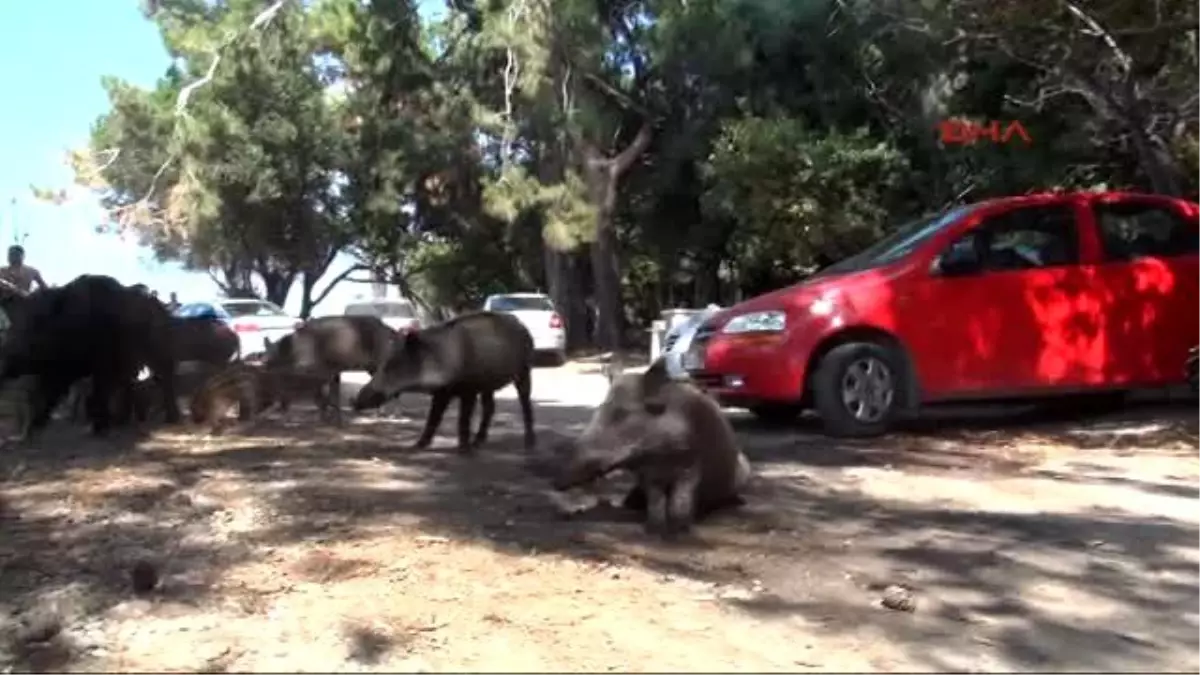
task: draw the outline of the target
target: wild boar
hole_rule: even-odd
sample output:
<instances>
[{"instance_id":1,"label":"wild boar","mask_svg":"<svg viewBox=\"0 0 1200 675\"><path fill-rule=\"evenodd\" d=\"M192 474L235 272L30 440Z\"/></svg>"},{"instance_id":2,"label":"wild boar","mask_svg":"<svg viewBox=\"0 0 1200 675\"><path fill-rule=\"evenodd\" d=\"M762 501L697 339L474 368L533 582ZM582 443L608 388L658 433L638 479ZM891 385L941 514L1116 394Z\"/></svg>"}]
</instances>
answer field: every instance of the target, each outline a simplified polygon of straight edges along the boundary
<instances>
[{"instance_id":1,"label":"wild boar","mask_svg":"<svg viewBox=\"0 0 1200 675\"><path fill-rule=\"evenodd\" d=\"M555 489L562 491L591 482L613 471L626 470L636 475L636 484L624 500L624 507L646 512L646 530L664 537L689 530L693 522L717 510L743 504L739 492L750 477L750 464L739 448L733 431L717 403L691 384L668 378L665 360L660 358L644 374L628 373L618 377L582 434L571 445L569 457L553 484Z\"/></svg>"},{"instance_id":2,"label":"wild boar","mask_svg":"<svg viewBox=\"0 0 1200 675\"><path fill-rule=\"evenodd\" d=\"M531 450L535 444L531 396L531 375L534 353L532 337L522 323L511 315L492 312L477 312L459 316L417 332L411 332L402 337L389 359L373 373L372 379L358 393L353 404L356 410L375 408L405 392L419 392L432 394L431 406L424 429L415 447L424 448L429 446L447 408L453 399L459 398L458 448L465 453L486 442L495 407L494 392L510 384L515 386L523 415L525 447ZM480 424L474 440L470 434L470 425L476 399L483 403Z\"/></svg>"}]
</instances>

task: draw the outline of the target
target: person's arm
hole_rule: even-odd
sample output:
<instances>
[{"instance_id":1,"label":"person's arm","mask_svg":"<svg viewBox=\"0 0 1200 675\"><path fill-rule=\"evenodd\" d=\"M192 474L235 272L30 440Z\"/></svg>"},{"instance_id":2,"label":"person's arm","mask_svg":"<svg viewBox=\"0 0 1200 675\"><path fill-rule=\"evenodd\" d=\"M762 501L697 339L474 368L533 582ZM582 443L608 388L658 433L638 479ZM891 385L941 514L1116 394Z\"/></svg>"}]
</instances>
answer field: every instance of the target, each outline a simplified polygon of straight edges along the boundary
<instances>
[{"instance_id":1,"label":"person's arm","mask_svg":"<svg viewBox=\"0 0 1200 675\"><path fill-rule=\"evenodd\" d=\"M42 277L39 271L33 268L32 282L36 284L38 289L44 289L49 287Z\"/></svg>"}]
</instances>

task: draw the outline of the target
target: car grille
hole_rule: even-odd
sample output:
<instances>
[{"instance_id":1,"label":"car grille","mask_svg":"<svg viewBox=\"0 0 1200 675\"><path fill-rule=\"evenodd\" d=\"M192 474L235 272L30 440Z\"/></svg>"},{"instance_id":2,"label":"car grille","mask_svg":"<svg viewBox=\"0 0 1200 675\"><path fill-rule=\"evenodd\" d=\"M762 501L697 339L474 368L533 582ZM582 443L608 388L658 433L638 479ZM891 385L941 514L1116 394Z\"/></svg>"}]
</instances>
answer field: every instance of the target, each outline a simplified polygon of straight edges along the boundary
<instances>
[{"instance_id":1,"label":"car grille","mask_svg":"<svg viewBox=\"0 0 1200 675\"><path fill-rule=\"evenodd\" d=\"M680 335L676 332L677 333L671 333L666 336L665 342L663 346L663 352L670 352L679 339Z\"/></svg>"},{"instance_id":2,"label":"car grille","mask_svg":"<svg viewBox=\"0 0 1200 675\"><path fill-rule=\"evenodd\" d=\"M709 323L705 321L696 331L692 338L691 345L698 346L706 344L716 332L715 328Z\"/></svg>"}]
</instances>

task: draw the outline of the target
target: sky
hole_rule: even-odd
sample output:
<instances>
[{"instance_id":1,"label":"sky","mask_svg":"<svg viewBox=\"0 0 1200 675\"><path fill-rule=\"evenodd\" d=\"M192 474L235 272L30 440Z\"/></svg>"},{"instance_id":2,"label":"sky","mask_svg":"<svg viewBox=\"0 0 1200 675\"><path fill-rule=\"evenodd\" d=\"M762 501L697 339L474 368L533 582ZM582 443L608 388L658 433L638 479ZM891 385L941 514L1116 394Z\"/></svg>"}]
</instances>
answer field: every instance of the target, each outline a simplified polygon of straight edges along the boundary
<instances>
[{"instance_id":1,"label":"sky","mask_svg":"<svg viewBox=\"0 0 1200 675\"><path fill-rule=\"evenodd\" d=\"M61 207L36 201L29 185L55 189L71 187L71 173L64 160L67 149L85 147L92 122L109 108L100 80L103 75L113 75L149 88L168 66L168 59L155 26L141 15L139 0L74 0L42 3L0 0L0 64L0 91L6 93L0 111L0 249L23 237L27 263L40 270L47 283L59 286L84 273L107 274L126 284L144 283L165 299L173 290L183 302L217 297L218 289L205 273L187 272L176 264L155 262L151 252L130 239L94 231L104 216L94 196L76 188L68 192L73 198ZM347 302L370 292L366 284L342 283L317 309L314 314L340 313ZM327 281L354 263L348 256L340 256L325 275ZM300 289L296 283L284 309L298 314ZM439 0L422 0L422 14L438 10Z\"/></svg>"}]
</instances>

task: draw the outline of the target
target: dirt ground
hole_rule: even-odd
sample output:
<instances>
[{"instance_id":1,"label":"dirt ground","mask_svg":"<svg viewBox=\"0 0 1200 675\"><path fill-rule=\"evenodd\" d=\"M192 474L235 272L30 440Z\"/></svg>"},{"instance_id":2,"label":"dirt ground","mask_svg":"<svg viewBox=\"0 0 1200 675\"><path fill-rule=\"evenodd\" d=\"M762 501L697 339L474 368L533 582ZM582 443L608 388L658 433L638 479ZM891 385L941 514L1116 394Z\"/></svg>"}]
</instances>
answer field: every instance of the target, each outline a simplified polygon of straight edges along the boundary
<instances>
[{"instance_id":1,"label":"dirt ground","mask_svg":"<svg viewBox=\"0 0 1200 675\"><path fill-rule=\"evenodd\" d=\"M763 429L736 413L733 420L758 473L744 509L705 522L685 541L668 544L646 537L637 523L614 513L568 518L561 513L523 448L514 401L502 399L491 442L470 458L455 453L453 410L428 452L408 449L423 423L424 400L411 396L383 414L359 417L340 430L319 422L311 408L267 416L253 426L214 437L175 427L141 438L90 439L84 430L58 422L35 447L0 449L0 665L14 671L755 671L1197 671L1200 520L1196 401L1140 406L1106 418L1069 420L972 412L935 418L884 439L851 443L822 437L808 421L784 431ZM539 443L542 449L581 429L603 388L603 378L575 367L535 373ZM159 587L136 595L128 577L139 560L161 571ZM880 604L886 586L911 592L915 611L891 610Z\"/></svg>"}]
</instances>

